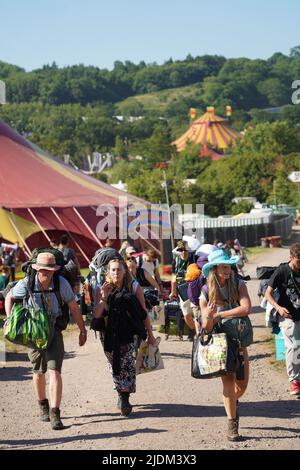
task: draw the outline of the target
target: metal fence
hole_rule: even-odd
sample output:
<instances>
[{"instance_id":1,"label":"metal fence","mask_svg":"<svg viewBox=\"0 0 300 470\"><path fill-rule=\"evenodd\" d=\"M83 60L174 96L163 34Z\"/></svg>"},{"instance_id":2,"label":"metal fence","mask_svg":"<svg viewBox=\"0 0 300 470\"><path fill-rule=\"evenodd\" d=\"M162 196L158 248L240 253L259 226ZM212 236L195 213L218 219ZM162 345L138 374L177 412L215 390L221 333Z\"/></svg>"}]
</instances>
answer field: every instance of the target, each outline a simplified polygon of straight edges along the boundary
<instances>
[{"instance_id":1,"label":"metal fence","mask_svg":"<svg viewBox=\"0 0 300 470\"><path fill-rule=\"evenodd\" d=\"M279 236L283 239L288 238L291 234L294 221L293 215L285 214L276 214L271 217L257 217L234 219L235 218L217 219L202 219L196 223L199 228L204 228L204 237L206 243L212 243L216 240L222 242L238 238L241 244L246 247L256 246L260 244L263 237ZM172 260L171 250L172 251L170 240L163 240L165 258L164 262L168 265Z\"/></svg>"},{"instance_id":2,"label":"metal fence","mask_svg":"<svg viewBox=\"0 0 300 470\"><path fill-rule=\"evenodd\" d=\"M278 236L284 239L290 236L294 219L292 215L282 214L275 214L271 219L268 217L247 219L205 219L204 232L206 243L213 243L215 239L221 241L232 240L238 238L241 244L246 247L259 245L261 237ZM215 221L219 222L214 225ZM211 221L211 224L207 223Z\"/></svg>"}]
</instances>

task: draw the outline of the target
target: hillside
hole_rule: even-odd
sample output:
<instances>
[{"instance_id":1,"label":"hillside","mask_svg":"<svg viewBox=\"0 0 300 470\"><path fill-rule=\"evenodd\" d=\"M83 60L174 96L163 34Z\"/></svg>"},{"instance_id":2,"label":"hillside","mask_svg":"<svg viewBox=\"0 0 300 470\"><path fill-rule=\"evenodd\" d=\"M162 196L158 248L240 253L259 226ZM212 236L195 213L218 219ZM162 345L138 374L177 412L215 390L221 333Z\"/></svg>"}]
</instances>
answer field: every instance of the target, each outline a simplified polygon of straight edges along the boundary
<instances>
[{"instance_id":1,"label":"hillside","mask_svg":"<svg viewBox=\"0 0 300 470\"><path fill-rule=\"evenodd\" d=\"M292 49L290 55L275 53L268 60L242 58L229 59L219 56L188 57L182 61L169 60L162 65L116 61L111 71L91 66L77 65L61 68L54 64L29 72L19 67L0 62L0 80L5 80L7 91L7 104L0 107L0 118L45 150L61 158L67 153L81 169L83 164L82 158L95 152L110 152L116 157L113 168L104 175L98 176L112 183L121 180L127 183L130 192L153 202L165 201L165 193L161 184L162 174L157 165L161 162L170 162L166 172L171 201L178 203L205 203L208 214L215 215L232 210L232 198L238 196L255 196L262 201L274 201L296 205L298 201L297 187L287 180L288 172L298 169L300 146L299 131L300 105L285 105L291 102L292 92L291 83L300 78L300 46ZM170 143L188 128L190 107L196 108L199 116L209 106L214 106L218 115L224 116L227 104L232 106L231 124L238 130L248 129L245 137L235 149L230 149L227 155L218 162L213 162L208 158L199 158L200 147L189 148L178 155ZM185 179L194 179L197 183L190 187L185 186ZM265 108L276 108L271 112L265 112ZM142 160L136 161L134 156L143 156ZM116 119L121 114L124 120Z\"/></svg>"},{"instance_id":2,"label":"hillside","mask_svg":"<svg viewBox=\"0 0 300 470\"><path fill-rule=\"evenodd\" d=\"M165 114L171 107L178 104L179 106L188 101L192 107L193 104L198 106L201 101L201 94L202 90L201 85L197 84L192 85L167 89L160 91L138 95L130 97L116 103L115 106L118 112L123 115L130 113L132 115L136 115L139 110L141 114L150 113Z\"/></svg>"}]
</instances>

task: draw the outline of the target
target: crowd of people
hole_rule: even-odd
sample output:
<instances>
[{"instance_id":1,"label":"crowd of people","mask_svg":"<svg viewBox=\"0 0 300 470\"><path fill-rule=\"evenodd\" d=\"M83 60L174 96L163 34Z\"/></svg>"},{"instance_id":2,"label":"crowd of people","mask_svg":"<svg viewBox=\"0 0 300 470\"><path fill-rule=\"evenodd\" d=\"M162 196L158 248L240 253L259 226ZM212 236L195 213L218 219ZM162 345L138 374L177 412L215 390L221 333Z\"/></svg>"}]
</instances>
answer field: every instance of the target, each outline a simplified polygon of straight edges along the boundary
<instances>
[{"instance_id":1,"label":"crowd of people","mask_svg":"<svg viewBox=\"0 0 300 470\"><path fill-rule=\"evenodd\" d=\"M21 249L17 241L14 245L5 243L1 243L0 248L0 274L1 272L0 290L4 284L7 285L10 280L15 281L16 268L20 260Z\"/></svg>"},{"instance_id":2,"label":"crowd of people","mask_svg":"<svg viewBox=\"0 0 300 470\"><path fill-rule=\"evenodd\" d=\"M249 378L249 362L247 348L240 343L234 342L225 327L226 321L232 318L246 318L251 312L251 305L243 269L247 259L245 251L238 240L208 244L197 243L194 236L178 241L173 251L172 275L169 298L177 301L188 329L188 337L191 341L202 332L225 331L232 351L228 356L226 372L222 377L224 406L228 421L227 439L234 441L239 439L239 425L238 404L247 387ZM136 378L135 363L136 339L147 340L150 345L156 345L146 294L150 291L159 298L163 292L163 283L159 273L158 253L153 247L139 253L128 241L124 242L118 251L113 248L113 242L107 239L104 247L96 252L96 256L107 254L105 269L93 284L93 317L100 322L100 342L107 360L118 397L117 405L123 416L128 416L133 411L129 396L136 391ZM65 263L73 263L80 267L75 252L68 245L68 236L63 236L59 244L51 243L51 249L38 254L32 268L35 275L33 292L29 302L47 310L51 319L51 340L46 350L30 350L29 355L33 370L33 380L42 421L51 421L52 428L58 430L64 428L60 416L60 406L62 395L62 383L61 372L64 354L63 338L58 320L62 313L62 307L57 298L54 279L58 276L60 297L68 307L79 329L79 345L84 346L87 336L85 325L75 297L74 289L62 275L53 250L60 251L63 255ZM287 348L286 359L288 375L291 383L290 394L300 395L300 365L296 358L300 348L300 243L291 247L289 262L277 269L269 282L266 297L276 310ZM15 302L21 302L26 298L29 287L27 276L12 287L5 299L6 315L10 316ZM49 402L46 396L45 374L49 371ZM279 291L279 296L274 301L274 291Z\"/></svg>"}]
</instances>

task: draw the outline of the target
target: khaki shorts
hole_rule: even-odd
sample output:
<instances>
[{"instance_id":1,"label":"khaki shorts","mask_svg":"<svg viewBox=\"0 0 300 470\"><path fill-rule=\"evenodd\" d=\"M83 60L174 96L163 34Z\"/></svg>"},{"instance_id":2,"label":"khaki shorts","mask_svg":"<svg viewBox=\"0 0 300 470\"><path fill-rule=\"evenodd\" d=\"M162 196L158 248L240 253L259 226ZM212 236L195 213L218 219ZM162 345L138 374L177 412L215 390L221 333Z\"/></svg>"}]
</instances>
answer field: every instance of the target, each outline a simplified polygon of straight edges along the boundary
<instances>
[{"instance_id":1,"label":"khaki shorts","mask_svg":"<svg viewBox=\"0 0 300 470\"><path fill-rule=\"evenodd\" d=\"M47 349L42 351L34 349L29 350L28 356L30 361L32 364L34 373L41 373L45 374L47 370L56 370L61 374L61 370L64 356L64 346L62 333L60 330L56 330L52 341Z\"/></svg>"}]
</instances>

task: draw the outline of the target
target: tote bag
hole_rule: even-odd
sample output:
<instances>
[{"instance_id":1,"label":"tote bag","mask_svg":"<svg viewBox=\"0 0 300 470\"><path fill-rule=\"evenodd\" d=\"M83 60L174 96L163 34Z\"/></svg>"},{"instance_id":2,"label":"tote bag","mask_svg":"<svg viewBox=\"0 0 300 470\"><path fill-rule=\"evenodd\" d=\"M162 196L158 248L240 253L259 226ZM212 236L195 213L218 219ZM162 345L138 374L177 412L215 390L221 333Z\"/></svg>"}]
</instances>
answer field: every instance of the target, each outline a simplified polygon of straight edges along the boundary
<instances>
[{"instance_id":1,"label":"tote bag","mask_svg":"<svg viewBox=\"0 0 300 470\"><path fill-rule=\"evenodd\" d=\"M199 379L218 377L226 373L226 369L228 350L228 345L226 335L225 333L210 333L208 334L202 333L194 340L192 352L192 362L191 373L192 377Z\"/></svg>"},{"instance_id":2,"label":"tote bag","mask_svg":"<svg viewBox=\"0 0 300 470\"><path fill-rule=\"evenodd\" d=\"M156 340L156 344L157 345L153 346L147 343L147 341L142 341L139 348L136 359L136 375L157 370L163 369L164 367L163 361L159 349L159 345L161 338L158 337Z\"/></svg>"}]
</instances>

